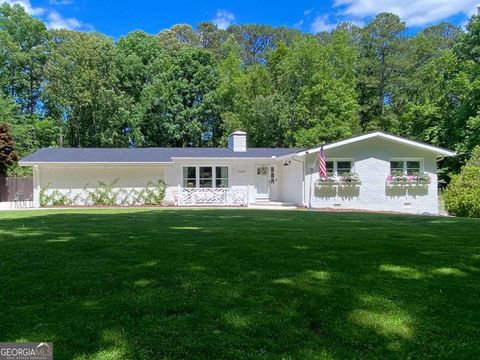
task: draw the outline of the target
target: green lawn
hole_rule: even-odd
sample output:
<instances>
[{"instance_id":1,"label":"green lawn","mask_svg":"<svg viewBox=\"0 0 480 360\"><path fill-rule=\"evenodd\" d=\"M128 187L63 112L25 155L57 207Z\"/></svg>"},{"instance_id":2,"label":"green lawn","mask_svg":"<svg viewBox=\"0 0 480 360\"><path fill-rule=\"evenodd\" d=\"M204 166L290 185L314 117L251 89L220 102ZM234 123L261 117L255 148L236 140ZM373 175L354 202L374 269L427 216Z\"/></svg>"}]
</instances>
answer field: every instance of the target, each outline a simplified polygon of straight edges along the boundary
<instances>
[{"instance_id":1,"label":"green lawn","mask_svg":"<svg viewBox=\"0 0 480 360\"><path fill-rule=\"evenodd\" d=\"M150 209L133 210L92 210L12 212L0 212L0 341L54 341L56 359L188 359L192 358L229 359L326 359L369 358L375 359L480 358L480 221L468 219L295 211Z\"/></svg>"}]
</instances>

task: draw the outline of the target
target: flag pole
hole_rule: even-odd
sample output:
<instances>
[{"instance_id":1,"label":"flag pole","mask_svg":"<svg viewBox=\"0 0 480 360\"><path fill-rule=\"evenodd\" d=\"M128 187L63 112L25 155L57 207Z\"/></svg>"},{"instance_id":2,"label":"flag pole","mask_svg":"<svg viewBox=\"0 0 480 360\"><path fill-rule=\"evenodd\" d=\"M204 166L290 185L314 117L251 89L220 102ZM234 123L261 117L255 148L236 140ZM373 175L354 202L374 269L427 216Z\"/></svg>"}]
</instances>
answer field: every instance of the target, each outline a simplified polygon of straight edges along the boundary
<instances>
[{"instance_id":1,"label":"flag pole","mask_svg":"<svg viewBox=\"0 0 480 360\"><path fill-rule=\"evenodd\" d=\"M315 156L315 160L311 168L310 179L309 199L309 206L310 210L312 207L311 203L312 191L315 191L313 190L312 189L312 182L313 172L315 171L315 167L318 160L318 156ZM322 143L321 148L322 150L324 145Z\"/></svg>"}]
</instances>

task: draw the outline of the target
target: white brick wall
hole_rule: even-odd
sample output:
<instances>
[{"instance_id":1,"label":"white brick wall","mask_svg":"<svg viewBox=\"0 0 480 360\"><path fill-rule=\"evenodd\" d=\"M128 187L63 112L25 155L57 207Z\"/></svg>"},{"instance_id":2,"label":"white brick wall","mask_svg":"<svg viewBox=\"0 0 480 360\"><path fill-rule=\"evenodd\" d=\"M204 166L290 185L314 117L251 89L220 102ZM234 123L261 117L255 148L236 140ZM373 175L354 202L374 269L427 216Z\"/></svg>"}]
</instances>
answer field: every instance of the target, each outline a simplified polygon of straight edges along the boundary
<instances>
[{"instance_id":1,"label":"white brick wall","mask_svg":"<svg viewBox=\"0 0 480 360\"><path fill-rule=\"evenodd\" d=\"M74 200L74 205L90 205L88 201L88 193L98 188L100 181L110 185L115 181L114 189L121 192L118 198L118 205L126 204L131 204L138 192L145 188L149 182L156 185L159 180L164 180L164 168L161 166L151 166L147 165L129 166L120 165L114 166L92 165L42 165L37 168L37 176L34 176L34 205L39 207L39 193L42 188L47 195L51 195L55 191L63 195L67 195L71 200Z\"/></svg>"},{"instance_id":2,"label":"white brick wall","mask_svg":"<svg viewBox=\"0 0 480 360\"><path fill-rule=\"evenodd\" d=\"M401 212L422 214L423 213L438 214L438 197L437 190L436 159L432 153L416 149L403 145L394 143L383 139L374 138L325 151L327 161L337 158L349 158L354 159L354 172L360 175L361 185L356 187L326 186L316 188L315 183L318 178L318 163L313 167L317 154L310 154L306 156L306 167L305 188L307 204L314 208L335 208ZM394 158L419 158L423 160L424 171L430 175L431 183L425 186L407 186L391 187L386 184L386 179L390 171L390 161Z\"/></svg>"}]
</instances>

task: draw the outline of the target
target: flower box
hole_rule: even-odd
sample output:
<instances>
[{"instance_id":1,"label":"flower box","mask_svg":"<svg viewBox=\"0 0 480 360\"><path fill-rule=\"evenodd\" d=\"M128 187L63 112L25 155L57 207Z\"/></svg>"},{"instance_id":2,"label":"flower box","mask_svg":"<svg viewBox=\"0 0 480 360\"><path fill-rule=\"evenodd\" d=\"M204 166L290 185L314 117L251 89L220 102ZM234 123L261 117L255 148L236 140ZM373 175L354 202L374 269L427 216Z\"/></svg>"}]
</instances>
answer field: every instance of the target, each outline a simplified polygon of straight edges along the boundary
<instances>
[{"instance_id":1,"label":"flower box","mask_svg":"<svg viewBox=\"0 0 480 360\"><path fill-rule=\"evenodd\" d=\"M429 175L425 173L420 173L418 174L407 175L405 174L391 174L386 178L386 182L391 185L423 185L428 184L432 181Z\"/></svg>"},{"instance_id":2,"label":"flower box","mask_svg":"<svg viewBox=\"0 0 480 360\"><path fill-rule=\"evenodd\" d=\"M361 181L359 175L354 173L348 173L350 174L345 174L338 176L329 176L326 178L321 178L316 181L316 185L317 187L328 186L338 185L345 186L357 186L361 184Z\"/></svg>"}]
</instances>

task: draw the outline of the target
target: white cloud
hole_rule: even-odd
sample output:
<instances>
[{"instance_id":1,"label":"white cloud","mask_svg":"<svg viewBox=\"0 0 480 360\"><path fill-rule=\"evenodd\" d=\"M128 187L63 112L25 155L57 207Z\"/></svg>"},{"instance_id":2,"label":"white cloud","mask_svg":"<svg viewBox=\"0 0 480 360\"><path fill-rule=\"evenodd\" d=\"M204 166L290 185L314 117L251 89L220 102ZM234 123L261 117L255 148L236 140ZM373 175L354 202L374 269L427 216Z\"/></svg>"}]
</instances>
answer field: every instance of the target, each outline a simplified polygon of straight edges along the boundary
<instances>
[{"instance_id":1,"label":"white cloud","mask_svg":"<svg viewBox=\"0 0 480 360\"><path fill-rule=\"evenodd\" d=\"M36 16L39 16L45 13L45 9L44 9L40 7L33 7L31 4L30 0L6 0L2 1L0 0L0 3L6 3L13 6L17 4L22 6L28 14Z\"/></svg>"},{"instance_id":2,"label":"white cloud","mask_svg":"<svg viewBox=\"0 0 480 360\"><path fill-rule=\"evenodd\" d=\"M28 14L38 17L43 20L49 29L58 29L81 30L93 30L93 26L86 24L79 20L73 17L65 17L55 10L51 8L37 7L33 7L30 0L0 0L0 4L5 3L12 5L18 4L22 6ZM73 0L50 0L50 4L69 4L73 3Z\"/></svg>"},{"instance_id":3,"label":"white cloud","mask_svg":"<svg viewBox=\"0 0 480 360\"><path fill-rule=\"evenodd\" d=\"M83 28L84 24L79 20L73 17L69 18L64 17L55 10L51 10L48 14L46 24L47 28L52 29L62 29L77 30Z\"/></svg>"},{"instance_id":4,"label":"white cloud","mask_svg":"<svg viewBox=\"0 0 480 360\"><path fill-rule=\"evenodd\" d=\"M301 29L304 23L304 21L305 20L301 19L298 21L294 24L293 23L293 27L297 29Z\"/></svg>"},{"instance_id":5,"label":"white cloud","mask_svg":"<svg viewBox=\"0 0 480 360\"><path fill-rule=\"evenodd\" d=\"M69 5L73 3L73 0L49 0L49 3L53 5Z\"/></svg>"},{"instance_id":6,"label":"white cloud","mask_svg":"<svg viewBox=\"0 0 480 360\"><path fill-rule=\"evenodd\" d=\"M223 29L224 30L228 28L235 20L235 18L234 14L228 11L224 10L217 10L216 15L216 17L211 21L216 25L217 25L219 29Z\"/></svg>"},{"instance_id":7,"label":"white cloud","mask_svg":"<svg viewBox=\"0 0 480 360\"><path fill-rule=\"evenodd\" d=\"M310 9L306 9L306 11L305 9L303 13L304 15L305 16L309 16L312 12L314 10Z\"/></svg>"},{"instance_id":8,"label":"white cloud","mask_svg":"<svg viewBox=\"0 0 480 360\"><path fill-rule=\"evenodd\" d=\"M316 33L325 31L329 32L333 30L337 25L337 23L331 22L330 21L327 15L321 15L315 17L311 25L311 31L312 33Z\"/></svg>"},{"instance_id":9,"label":"white cloud","mask_svg":"<svg viewBox=\"0 0 480 360\"><path fill-rule=\"evenodd\" d=\"M341 14L351 16L359 19L363 19L367 17L373 16L381 12L389 12L397 14L405 21L408 26L422 26L443 20L455 15L462 14L469 16L475 13L476 9L480 4L480 0L384 0L380 1L374 0L334 0L334 7L342 7Z\"/></svg>"}]
</instances>

